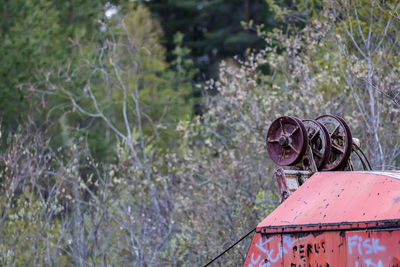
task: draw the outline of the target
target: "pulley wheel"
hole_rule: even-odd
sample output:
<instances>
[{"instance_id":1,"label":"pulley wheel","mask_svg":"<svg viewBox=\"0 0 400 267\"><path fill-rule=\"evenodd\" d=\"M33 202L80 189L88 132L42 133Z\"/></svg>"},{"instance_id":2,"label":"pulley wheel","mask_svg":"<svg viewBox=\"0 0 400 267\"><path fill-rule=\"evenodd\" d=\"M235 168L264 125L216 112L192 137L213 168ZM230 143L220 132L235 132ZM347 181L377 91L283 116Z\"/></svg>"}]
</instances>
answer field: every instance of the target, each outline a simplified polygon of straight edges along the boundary
<instances>
[{"instance_id":1,"label":"pulley wheel","mask_svg":"<svg viewBox=\"0 0 400 267\"><path fill-rule=\"evenodd\" d=\"M307 131L304 125L300 119L296 117L292 116L289 117L296 119L295 120L299 123L300 127L301 132L302 130L303 135L303 139L304 143L303 148L301 152L301 158L300 156L299 161L305 154L307 149L308 141L309 143L308 138ZM297 162L298 161L294 162L297 163Z\"/></svg>"},{"instance_id":2,"label":"pulley wheel","mask_svg":"<svg viewBox=\"0 0 400 267\"><path fill-rule=\"evenodd\" d=\"M328 130L329 135L331 139L331 152L327 162L322 166L322 170L330 171L331 170L337 170L346 166L348 160L351 154L352 148L352 135L350 129L345 121L341 118L337 116L331 115L323 115L315 119L319 122Z\"/></svg>"},{"instance_id":3,"label":"pulley wheel","mask_svg":"<svg viewBox=\"0 0 400 267\"><path fill-rule=\"evenodd\" d=\"M331 139L327 129L320 123L314 120L303 120L303 123L307 131L309 142L318 171L321 170L324 165L328 160L330 156L331 150Z\"/></svg>"},{"instance_id":4,"label":"pulley wheel","mask_svg":"<svg viewBox=\"0 0 400 267\"><path fill-rule=\"evenodd\" d=\"M268 131L266 140L267 150L272 160L277 164L283 166L289 166L294 164L298 162L304 155L306 151L308 140L306 130L302 122L298 119L294 117L287 116L283 116L273 121Z\"/></svg>"}]
</instances>

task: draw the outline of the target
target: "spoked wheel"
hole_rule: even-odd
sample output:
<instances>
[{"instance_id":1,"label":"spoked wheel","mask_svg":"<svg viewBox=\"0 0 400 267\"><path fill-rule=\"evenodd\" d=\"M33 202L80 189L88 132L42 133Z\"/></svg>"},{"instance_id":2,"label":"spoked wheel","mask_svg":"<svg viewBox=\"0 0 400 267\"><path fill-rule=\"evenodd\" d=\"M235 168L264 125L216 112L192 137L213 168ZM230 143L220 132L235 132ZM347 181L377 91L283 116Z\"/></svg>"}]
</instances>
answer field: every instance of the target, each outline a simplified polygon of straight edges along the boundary
<instances>
[{"instance_id":1,"label":"spoked wheel","mask_svg":"<svg viewBox=\"0 0 400 267\"><path fill-rule=\"evenodd\" d=\"M307 131L309 142L315 162L317 169L321 170L322 168L329 159L331 151L331 139L327 129L322 124L317 121L313 120L303 120L303 123Z\"/></svg>"},{"instance_id":2,"label":"spoked wheel","mask_svg":"<svg viewBox=\"0 0 400 267\"><path fill-rule=\"evenodd\" d=\"M322 115L315 120L325 126L328 131L329 135L331 139L331 152L327 162L322 166L322 170L330 171L331 170L336 170L345 167L348 161L352 151L352 135L350 129L345 121L341 118L337 116L329 115Z\"/></svg>"},{"instance_id":3,"label":"spoked wheel","mask_svg":"<svg viewBox=\"0 0 400 267\"><path fill-rule=\"evenodd\" d=\"M298 118L294 117L287 116L283 116L273 121L268 131L266 140L267 150L272 160L277 164L283 166L289 166L297 163L304 155L306 151L308 140L306 130L302 122Z\"/></svg>"}]
</instances>

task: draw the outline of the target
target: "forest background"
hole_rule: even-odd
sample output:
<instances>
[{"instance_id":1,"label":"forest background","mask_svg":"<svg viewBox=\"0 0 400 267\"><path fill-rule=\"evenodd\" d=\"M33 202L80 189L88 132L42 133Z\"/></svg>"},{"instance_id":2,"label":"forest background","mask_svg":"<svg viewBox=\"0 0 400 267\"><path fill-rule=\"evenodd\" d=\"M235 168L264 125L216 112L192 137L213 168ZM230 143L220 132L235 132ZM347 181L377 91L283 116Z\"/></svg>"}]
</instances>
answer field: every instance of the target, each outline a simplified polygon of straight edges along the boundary
<instances>
[{"instance_id":1,"label":"forest background","mask_svg":"<svg viewBox=\"0 0 400 267\"><path fill-rule=\"evenodd\" d=\"M0 7L0 115L1 119L0 168L0 260L2 266L46 265L107 266L201 266L247 232L277 206L279 199L272 174L275 167L267 155L264 140L270 121L281 115L294 115L301 118L314 118L324 113L338 114L345 118L376 170L400 168L400 42L400 2L394 1L356 0L201 0L100 1L82 0L2 0ZM245 240L214 264L222 266L242 265L250 240Z\"/></svg>"}]
</instances>

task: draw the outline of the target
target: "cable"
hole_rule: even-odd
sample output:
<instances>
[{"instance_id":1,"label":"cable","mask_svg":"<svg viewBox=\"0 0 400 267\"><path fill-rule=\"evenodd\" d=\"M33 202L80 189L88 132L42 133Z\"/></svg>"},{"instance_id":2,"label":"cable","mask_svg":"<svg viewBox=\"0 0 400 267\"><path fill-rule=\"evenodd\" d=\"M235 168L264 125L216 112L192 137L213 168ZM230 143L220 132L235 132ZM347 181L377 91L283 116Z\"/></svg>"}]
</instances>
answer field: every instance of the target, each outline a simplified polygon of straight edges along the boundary
<instances>
[{"instance_id":1,"label":"cable","mask_svg":"<svg viewBox=\"0 0 400 267\"><path fill-rule=\"evenodd\" d=\"M216 257L214 258L209 262L205 265L204 266L204 267L208 266L216 260L221 256L227 252L232 248L235 246L249 235L257 229L255 228L253 229L240 239L237 241L232 245L221 253Z\"/></svg>"},{"instance_id":2,"label":"cable","mask_svg":"<svg viewBox=\"0 0 400 267\"><path fill-rule=\"evenodd\" d=\"M368 165L369 170L373 170L370 163L368 159L359 146L355 144L353 144L353 150L359 158L363 166L364 170L367 170L367 166L365 165ZM359 151L361 154L361 155L358 153Z\"/></svg>"}]
</instances>

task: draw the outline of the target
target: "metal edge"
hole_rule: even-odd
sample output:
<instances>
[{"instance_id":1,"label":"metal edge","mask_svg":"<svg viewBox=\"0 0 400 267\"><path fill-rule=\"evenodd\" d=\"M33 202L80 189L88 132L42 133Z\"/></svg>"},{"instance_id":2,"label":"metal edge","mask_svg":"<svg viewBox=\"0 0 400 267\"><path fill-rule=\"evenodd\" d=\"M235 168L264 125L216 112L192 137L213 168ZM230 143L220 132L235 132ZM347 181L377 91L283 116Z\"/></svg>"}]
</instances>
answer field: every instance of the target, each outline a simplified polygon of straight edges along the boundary
<instances>
[{"instance_id":1,"label":"metal edge","mask_svg":"<svg viewBox=\"0 0 400 267\"><path fill-rule=\"evenodd\" d=\"M392 219L388 220L372 221L348 222L317 224L293 225L287 226L283 225L279 226L273 226L257 227L256 230L257 233L266 234L292 233L306 232L325 231L350 230L358 230L375 229L396 228L400 228L400 219Z\"/></svg>"}]
</instances>

